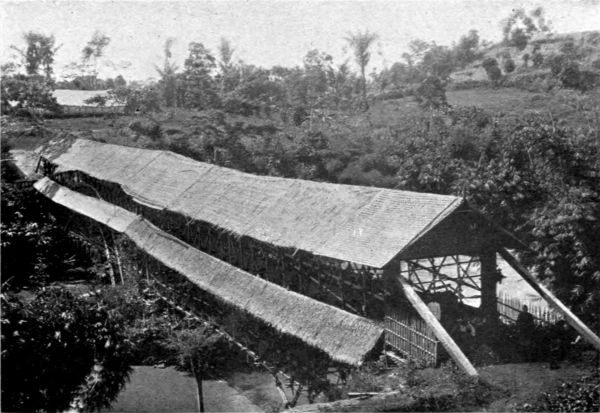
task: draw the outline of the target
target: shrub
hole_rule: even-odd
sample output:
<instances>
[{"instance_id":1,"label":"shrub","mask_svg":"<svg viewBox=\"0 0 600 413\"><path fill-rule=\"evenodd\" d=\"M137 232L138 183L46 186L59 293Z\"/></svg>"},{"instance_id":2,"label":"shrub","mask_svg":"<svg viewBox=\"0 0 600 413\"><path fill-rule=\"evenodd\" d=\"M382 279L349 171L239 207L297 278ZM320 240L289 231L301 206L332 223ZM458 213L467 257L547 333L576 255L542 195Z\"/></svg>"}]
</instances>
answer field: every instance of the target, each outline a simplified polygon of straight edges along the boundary
<instances>
[{"instance_id":1,"label":"shrub","mask_svg":"<svg viewBox=\"0 0 600 413\"><path fill-rule=\"evenodd\" d=\"M551 412L555 411L566 412L595 412L600 411L600 374L597 372L589 376L584 377L574 382L564 382L558 389L551 393L544 393L541 400L533 403L527 403L517 407L516 411L547 411Z\"/></svg>"},{"instance_id":2,"label":"shrub","mask_svg":"<svg viewBox=\"0 0 600 413\"><path fill-rule=\"evenodd\" d=\"M489 78L493 86L498 86L502 78L502 73L499 67L497 66L492 66L487 72Z\"/></svg>"},{"instance_id":3,"label":"shrub","mask_svg":"<svg viewBox=\"0 0 600 413\"><path fill-rule=\"evenodd\" d=\"M491 68L495 66L497 67L498 65L498 61L494 58L488 57L482 62L482 66L486 71L486 72Z\"/></svg>"},{"instance_id":4,"label":"shrub","mask_svg":"<svg viewBox=\"0 0 600 413\"><path fill-rule=\"evenodd\" d=\"M509 58L504 61L504 71L507 73L511 73L516 69L516 65L513 59Z\"/></svg>"},{"instance_id":5,"label":"shrub","mask_svg":"<svg viewBox=\"0 0 600 413\"><path fill-rule=\"evenodd\" d=\"M429 76L418 87L415 92L414 98L421 107L429 109L436 109L444 107L448 105L446 95L445 86L440 78L433 76Z\"/></svg>"},{"instance_id":6,"label":"shrub","mask_svg":"<svg viewBox=\"0 0 600 413\"><path fill-rule=\"evenodd\" d=\"M482 62L482 66L485 70L492 85L497 86L502 76L497 59L489 57Z\"/></svg>"},{"instance_id":7,"label":"shrub","mask_svg":"<svg viewBox=\"0 0 600 413\"><path fill-rule=\"evenodd\" d=\"M153 141L159 141L162 137L162 129L159 123L152 120L142 120L138 119L133 121L129 124L129 128L133 131L149 138Z\"/></svg>"},{"instance_id":8,"label":"shrub","mask_svg":"<svg viewBox=\"0 0 600 413\"><path fill-rule=\"evenodd\" d=\"M541 53L537 52L532 54L532 62L534 67L540 67L544 62L544 57Z\"/></svg>"}]
</instances>

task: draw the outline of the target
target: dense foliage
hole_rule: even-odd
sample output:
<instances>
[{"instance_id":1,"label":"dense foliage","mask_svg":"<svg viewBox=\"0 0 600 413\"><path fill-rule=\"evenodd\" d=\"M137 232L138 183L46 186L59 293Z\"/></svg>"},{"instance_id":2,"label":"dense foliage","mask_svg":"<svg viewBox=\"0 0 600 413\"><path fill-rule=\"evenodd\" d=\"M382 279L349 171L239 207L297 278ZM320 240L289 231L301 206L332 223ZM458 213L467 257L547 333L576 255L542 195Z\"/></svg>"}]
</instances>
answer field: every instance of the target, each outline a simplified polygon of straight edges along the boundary
<instances>
[{"instance_id":1,"label":"dense foliage","mask_svg":"<svg viewBox=\"0 0 600 413\"><path fill-rule=\"evenodd\" d=\"M90 279L101 272L82 249L78 248L64 226L59 226L45 207L42 197L32 188L22 188L11 182L16 177L6 160L3 146L1 235L2 275L2 408L6 411L62 411L71 407L87 410L95 410L107 406L114 400L126 381L129 371L129 343L123 331L123 319L118 313L108 308L102 300L80 298L59 287L47 288L48 283L73 279Z\"/></svg>"},{"instance_id":2,"label":"dense foliage","mask_svg":"<svg viewBox=\"0 0 600 413\"><path fill-rule=\"evenodd\" d=\"M33 188L25 189L20 189L16 185L3 181L2 186L2 197L1 201L2 211L0 227L2 264L2 291L17 291L24 287L36 288L50 281L80 278L88 278L96 272L94 265L85 253L73 248L73 240L64 228L57 224L56 220L44 207L42 199Z\"/></svg>"},{"instance_id":3,"label":"dense foliage","mask_svg":"<svg viewBox=\"0 0 600 413\"><path fill-rule=\"evenodd\" d=\"M517 411L529 411L534 412L538 411L555 412L595 412L600 410L600 374L597 372L578 380L569 382L563 382L561 386L552 392L543 393L542 397L537 402L517 406Z\"/></svg>"},{"instance_id":4,"label":"dense foliage","mask_svg":"<svg viewBox=\"0 0 600 413\"><path fill-rule=\"evenodd\" d=\"M122 320L118 313L108 310L101 302L77 298L64 290L55 288L42 291L26 301L11 294L2 294L2 408L6 411L63 411L71 407L93 410L108 406L115 398L125 383L129 374L128 345L122 330Z\"/></svg>"}]
</instances>

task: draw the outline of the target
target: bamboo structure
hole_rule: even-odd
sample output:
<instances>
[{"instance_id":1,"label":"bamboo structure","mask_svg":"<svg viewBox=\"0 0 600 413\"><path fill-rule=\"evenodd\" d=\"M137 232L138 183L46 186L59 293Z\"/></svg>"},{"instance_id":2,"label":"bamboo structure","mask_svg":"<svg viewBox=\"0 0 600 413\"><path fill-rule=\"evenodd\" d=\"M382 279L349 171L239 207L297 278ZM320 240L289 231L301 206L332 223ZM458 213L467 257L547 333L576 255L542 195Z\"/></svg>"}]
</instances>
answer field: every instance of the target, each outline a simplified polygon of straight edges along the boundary
<instances>
[{"instance_id":1,"label":"bamboo structure","mask_svg":"<svg viewBox=\"0 0 600 413\"><path fill-rule=\"evenodd\" d=\"M449 294L465 308L474 300L482 304L473 310L490 317L507 317L498 301L496 285L502 277L496 266L496 254L506 248L519 248L523 245L507 232L495 226L474 210L462 198L383 189L322 183L253 175L196 161L168 152L125 147L77 139L43 151L38 169L64 187L135 214L168 236L255 278L354 315L365 317L385 326L387 345L408 356L432 365L438 357L437 343L441 344L468 375L476 375L476 371L442 326L446 313L442 311L442 323L434 317L423 301L424 297ZM408 306L427 328L418 327L397 309L400 304Z\"/></svg>"},{"instance_id":2,"label":"bamboo structure","mask_svg":"<svg viewBox=\"0 0 600 413\"><path fill-rule=\"evenodd\" d=\"M197 250L157 228L142 218L112 204L72 191L45 178L34 185L38 191L56 203L126 236L145 255L143 267L148 268L148 260L156 267L153 273L162 273L161 266L183 276L207 293L266 322L285 334L292 335L326 353L334 360L352 365L359 365L363 359L377 344L382 334L382 329L365 319L292 292L260 279Z\"/></svg>"}]
</instances>

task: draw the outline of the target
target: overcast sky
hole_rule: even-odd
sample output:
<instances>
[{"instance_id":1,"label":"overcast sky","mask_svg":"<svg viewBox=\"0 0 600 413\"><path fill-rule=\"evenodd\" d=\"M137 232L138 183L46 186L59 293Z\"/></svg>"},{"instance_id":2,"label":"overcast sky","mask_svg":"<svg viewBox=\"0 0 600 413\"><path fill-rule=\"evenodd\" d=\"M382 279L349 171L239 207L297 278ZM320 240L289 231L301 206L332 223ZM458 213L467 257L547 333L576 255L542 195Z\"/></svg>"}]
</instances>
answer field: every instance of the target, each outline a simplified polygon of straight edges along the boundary
<instances>
[{"instance_id":1,"label":"overcast sky","mask_svg":"<svg viewBox=\"0 0 600 413\"><path fill-rule=\"evenodd\" d=\"M579 1L559 0L534 1L478 0L317 1L270 0L265 1L88 1L0 1L2 11L0 55L4 63L13 56L10 45L23 46L22 32L33 30L55 35L58 44L63 45L56 55L55 73L60 74L63 66L79 58L82 48L97 29L112 37L105 57L115 62L130 61L132 66L120 72L129 80L156 76L153 65L162 61L162 47L167 37L177 38L174 48L174 58L182 67L189 41L199 41L215 53L221 36L228 38L236 49L236 57L248 63L269 67L275 65L291 66L300 64L307 51L316 48L330 53L338 64L350 57L344 39L348 32L367 29L380 35L369 70L399 61L409 41L416 38L448 45L472 29L477 29L483 39L498 40L501 35L501 20L509 15L513 8L524 7L527 11L542 5L554 30L560 32L600 30L600 3L596 0ZM103 75L114 76L115 72L105 69Z\"/></svg>"}]
</instances>

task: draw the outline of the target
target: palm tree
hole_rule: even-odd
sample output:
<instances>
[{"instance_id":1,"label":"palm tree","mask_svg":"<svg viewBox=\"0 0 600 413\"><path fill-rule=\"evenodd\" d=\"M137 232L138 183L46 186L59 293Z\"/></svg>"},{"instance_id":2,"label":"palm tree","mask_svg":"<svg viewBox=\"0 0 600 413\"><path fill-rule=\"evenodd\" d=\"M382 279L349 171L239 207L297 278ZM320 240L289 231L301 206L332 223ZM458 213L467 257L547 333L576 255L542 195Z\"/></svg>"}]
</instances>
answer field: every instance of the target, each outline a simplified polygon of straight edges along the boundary
<instances>
[{"instance_id":1,"label":"palm tree","mask_svg":"<svg viewBox=\"0 0 600 413\"><path fill-rule=\"evenodd\" d=\"M225 92L234 88L236 82L233 78L233 68L234 70L233 55L236 49L231 45L230 41L223 37L222 36L218 49L220 60L219 65L221 72L221 83L220 87L222 96Z\"/></svg>"},{"instance_id":2,"label":"palm tree","mask_svg":"<svg viewBox=\"0 0 600 413\"><path fill-rule=\"evenodd\" d=\"M362 96L363 104L366 111L368 109L368 105L366 93L366 66L368 65L371 56L370 49L373 43L378 39L378 35L367 30L364 32L358 31L355 33L349 33L348 37L345 38L354 53L355 60L360 69L361 75Z\"/></svg>"},{"instance_id":3,"label":"palm tree","mask_svg":"<svg viewBox=\"0 0 600 413\"><path fill-rule=\"evenodd\" d=\"M165 59L162 69L155 65L155 69L161 77L164 98L167 107L171 107L175 105L176 85L176 72L178 68L170 59L172 56L171 48L176 39L172 38L169 38L165 41L164 50Z\"/></svg>"}]
</instances>

